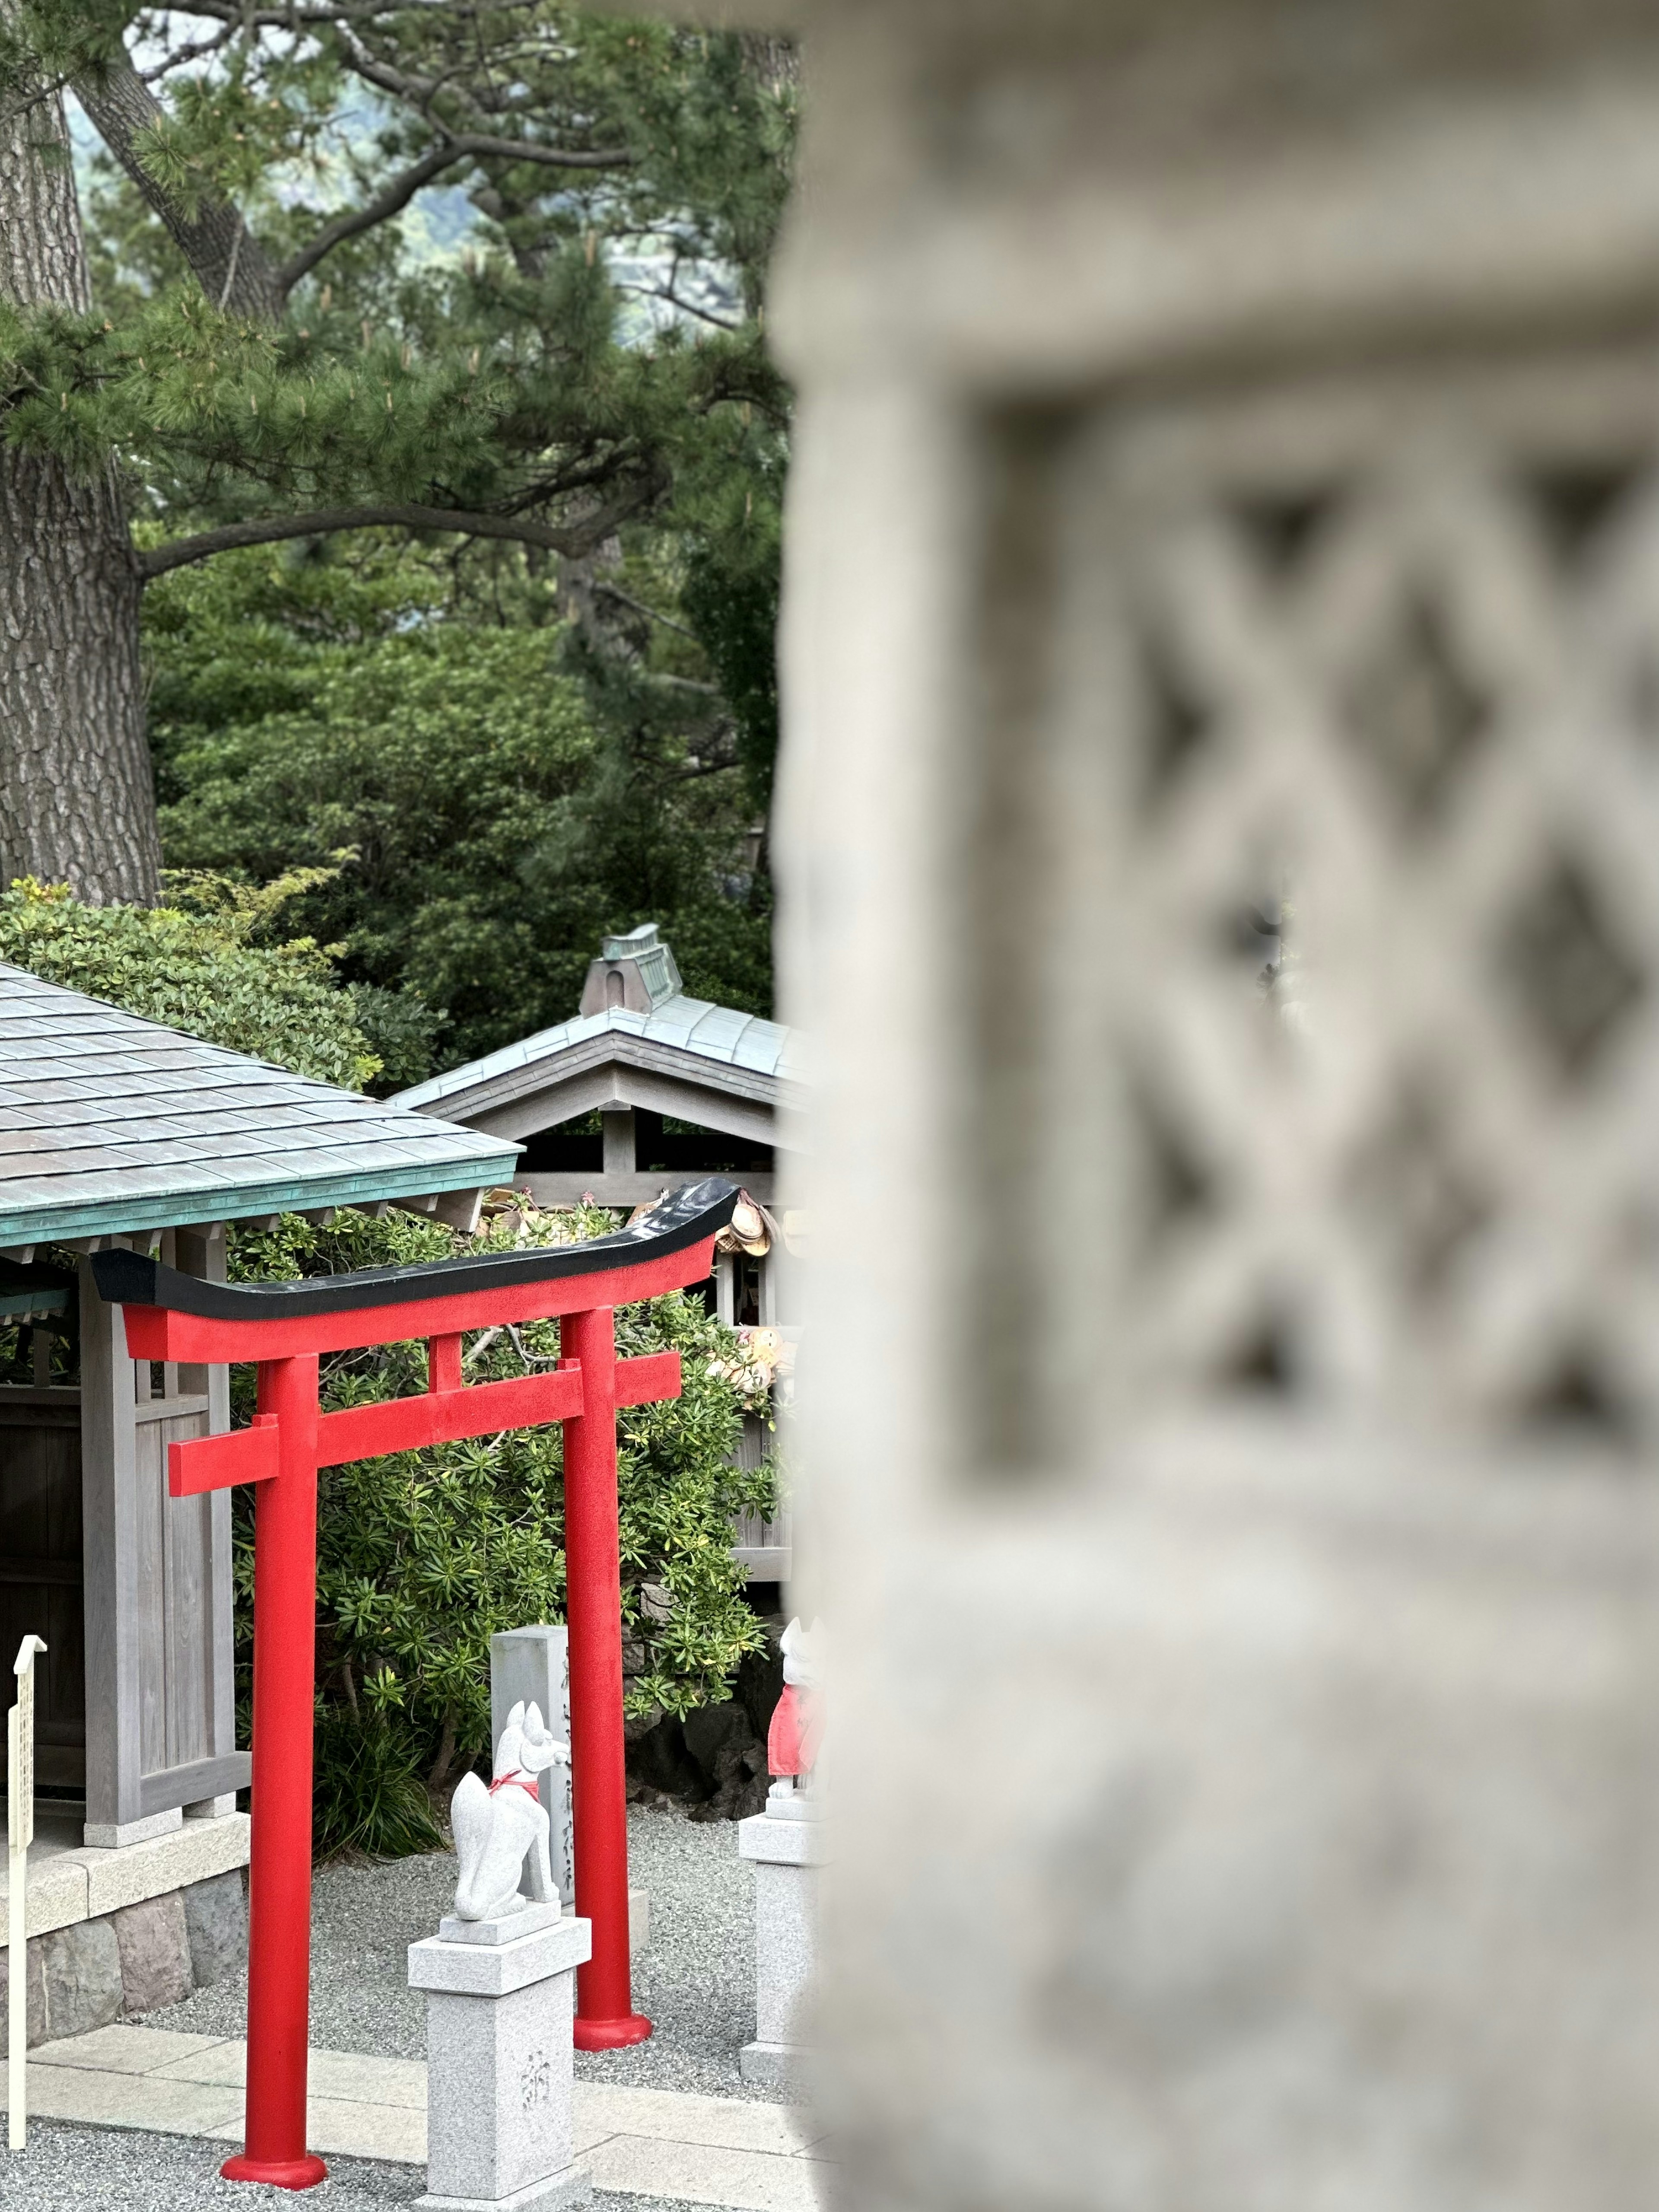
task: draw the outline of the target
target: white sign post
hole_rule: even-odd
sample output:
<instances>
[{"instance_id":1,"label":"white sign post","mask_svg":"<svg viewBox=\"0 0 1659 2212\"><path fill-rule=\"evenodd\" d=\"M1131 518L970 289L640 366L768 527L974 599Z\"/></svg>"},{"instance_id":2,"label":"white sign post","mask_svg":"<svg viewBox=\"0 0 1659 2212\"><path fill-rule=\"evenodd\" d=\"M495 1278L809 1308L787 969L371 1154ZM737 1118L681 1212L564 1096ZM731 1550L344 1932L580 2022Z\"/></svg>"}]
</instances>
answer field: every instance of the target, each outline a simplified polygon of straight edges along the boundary
<instances>
[{"instance_id":1,"label":"white sign post","mask_svg":"<svg viewBox=\"0 0 1659 2212\"><path fill-rule=\"evenodd\" d=\"M15 1662L18 1696L8 1716L9 1950L8 1973L8 2142L14 2152L27 2147L26 2070L27 2033L27 1983L26 1884L27 1855L33 1834L34 1659L48 1647L37 1635L24 1636Z\"/></svg>"}]
</instances>

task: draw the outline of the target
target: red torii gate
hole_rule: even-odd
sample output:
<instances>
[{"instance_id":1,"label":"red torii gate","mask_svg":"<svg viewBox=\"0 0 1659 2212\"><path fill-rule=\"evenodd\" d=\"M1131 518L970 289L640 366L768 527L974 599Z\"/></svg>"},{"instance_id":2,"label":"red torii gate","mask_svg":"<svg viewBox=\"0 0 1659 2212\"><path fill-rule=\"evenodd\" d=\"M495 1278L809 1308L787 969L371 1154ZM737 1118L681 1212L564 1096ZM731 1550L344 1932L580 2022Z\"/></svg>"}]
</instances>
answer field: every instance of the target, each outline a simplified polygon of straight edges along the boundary
<instances>
[{"instance_id":1,"label":"red torii gate","mask_svg":"<svg viewBox=\"0 0 1659 2212\"><path fill-rule=\"evenodd\" d=\"M169 1492L178 1498L245 1482L256 1484L250 1951L245 2148L222 2167L225 2177L301 2190L324 2179L327 2168L306 2148L318 1470L323 1467L553 1420L563 1422L576 1910L592 1922L592 1959L578 1970L577 2047L598 2051L644 2040L652 2023L631 2009L615 1417L617 1408L680 1395L679 1355L616 1358L613 1308L690 1285L710 1273L714 1237L731 1219L738 1189L716 1177L676 1194L636 1225L580 1245L529 1249L278 1284L214 1285L118 1249L92 1261L100 1294L125 1308L127 1349L138 1360L258 1363L258 1411L251 1427L169 1447ZM319 1355L422 1337L429 1340L427 1393L325 1413L319 1410ZM524 1377L465 1387L460 1369L463 1331L558 1316L562 1323L557 1368Z\"/></svg>"}]
</instances>

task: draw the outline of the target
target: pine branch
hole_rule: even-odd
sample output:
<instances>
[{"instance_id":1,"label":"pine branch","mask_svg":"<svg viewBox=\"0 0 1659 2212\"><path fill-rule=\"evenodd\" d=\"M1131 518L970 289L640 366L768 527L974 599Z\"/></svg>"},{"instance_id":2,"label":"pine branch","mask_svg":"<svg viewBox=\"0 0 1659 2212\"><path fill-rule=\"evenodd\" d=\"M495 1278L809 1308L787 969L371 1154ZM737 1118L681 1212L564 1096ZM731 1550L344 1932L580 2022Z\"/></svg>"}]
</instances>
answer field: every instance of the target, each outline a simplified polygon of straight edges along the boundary
<instances>
[{"instance_id":1,"label":"pine branch","mask_svg":"<svg viewBox=\"0 0 1659 2212\"><path fill-rule=\"evenodd\" d=\"M504 160L566 170L598 170L632 166L635 156L625 147L569 149L486 133L450 133L363 205L337 217L278 270L273 268L234 205L210 199L188 217L145 167L136 149L142 134L166 118L146 79L161 70L139 75L124 52L99 69L73 79L75 94L108 148L179 246L207 296L222 309L266 325L277 319L289 291L336 246L398 215L425 185L444 171L470 160ZM356 73L392 93L422 102L436 88L373 61L348 33L343 40L347 59ZM296 18L292 9L250 9L238 6L188 10L219 17L227 26L220 36L185 51L190 57L213 52L237 29L267 21L291 28ZM301 19L343 30L355 15L380 13L379 5L362 9L349 5L298 11Z\"/></svg>"},{"instance_id":2,"label":"pine branch","mask_svg":"<svg viewBox=\"0 0 1659 2212\"><path fill-rule=\"evenodd\" d=\"M609 148L590 150L564 149L532 142L483 134L465 134L450 142L471 157L526 162L558 167L593 168L631 166L636 157L626 148Z\"/></svg>"},{"instance_id":3,"label":"pine branch","mask_svg":"<svg viewBox=\"0 0 1659 2212\"><path fill-rule=\"evenodd\" d=\"M303 4L303 0L279 0L279 5L248 6L246 0L181 0L176 13L222 21L236 28L270 28L289 32L297 27L336 27L356 21L370 22L392 12L391 0L315 0L315 4ZM457 0L424 0L425 13L448 20L459 16L475 21L481 11L477 6L459 6ZM491 0L492 14L530 14L540 0Z\"/></svg>"},{"instance_id":4,"label":"pine branch","mask_svg":"<svg viewBox=\"0 0 1659 2212\"><path fill-rule=\"evenodd\" d=\"M619 603L696 643L702 643L690 629L639 600L607 581L597 580L592 587L594 591Z\"/></svg>"},{"instance_id":5,"label":"pine branch","mask_svg":"<svg viewBox=\"0 0 1659 2212\"><path fill-rule=\"evenodd\" d=\"M335 246L399 213L422 187L446 169L465 161L510 154L512 157L554 167L586 168L629 165L634 157L624 149L576 153L503 139L469 135L449 138L391 180L375 198L325 227L281 268L276 280L284 295Z\"/></svg>"},{"instance_id":6,"label":"pine branch","mask_svg":"<svg viewBox=\"0 0 1659 2212\"><path fill-rule=\"evenodd\" d=\"M276 278L284 296L336 246L398 214L431 179L467 156L453 144L435 148L389 183L375 198L325 227L281 268Z\"/></svg>"},{"instance_id":7,"label":"pine branch","mask_svg":"<svg viewBox=\"0 0 1659 2212\"><path fill-rule=\"evenodd\" d=\"M635 498L561 531L532 518L410 503L388 503L317 510L223 525L151 548L135 556L138 574L145 580L229 550L362 528L390 526L517 541L570 556L580 556L608 537L640 501Z\"/></svg>"},{"instance_id":8,"label":"pine branch","mask_svg":"<svg viewBox=\"0 0 1659 2212\"><path fill-rule=\"evenodd\" d=\"M206 58L221 50L230 42L237 26L228 23L211 38L167 52L159 62L139 73L144 83L153 83L177 69Z\"/></svg>"},{"instance_id":9,"label":"pine branch","mask_svg":"<svg viewBox=\"0 0 1659 2212\"><path fill-rule=\"evenodd\" d=\"M617 287L619 291L643 298L659 300L702 321L728 333L738 332L743 325L708 311L681 297L672 287L623 284Z\"/></svg>"}]
</instances>

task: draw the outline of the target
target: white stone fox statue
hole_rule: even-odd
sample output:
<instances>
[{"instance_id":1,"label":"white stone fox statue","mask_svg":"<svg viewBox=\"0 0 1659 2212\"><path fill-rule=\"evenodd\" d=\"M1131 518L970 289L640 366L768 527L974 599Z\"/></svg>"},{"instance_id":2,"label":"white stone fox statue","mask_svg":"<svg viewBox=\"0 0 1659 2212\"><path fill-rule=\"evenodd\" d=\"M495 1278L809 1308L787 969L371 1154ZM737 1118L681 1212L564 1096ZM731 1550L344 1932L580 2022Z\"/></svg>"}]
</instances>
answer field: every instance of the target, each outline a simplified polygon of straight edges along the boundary
<instances>
[{"instance_id":1,"label":"white stone fox statue","mask_svg":"<svg viewBox=\"0 0 1659 2212\"><path fill-rule=\"evenodd\" d=\"M536 1777L556 1761L569 1762L569 1746L554 1740L545 1728L538 1705L514 1705L495 1754L493 1782L487 1787L475 1772L466 1774L457 1787L452 1801L451 1820L460 1868L454 1910L459 1919L474 1922L507 1917L532 1901L544 1903L556 1899L549 1853L550 1816L540 1801ZM530 1899L519 1893L520 1878L527 1854L530 1860Z\"/></svg>"}]
</instances>

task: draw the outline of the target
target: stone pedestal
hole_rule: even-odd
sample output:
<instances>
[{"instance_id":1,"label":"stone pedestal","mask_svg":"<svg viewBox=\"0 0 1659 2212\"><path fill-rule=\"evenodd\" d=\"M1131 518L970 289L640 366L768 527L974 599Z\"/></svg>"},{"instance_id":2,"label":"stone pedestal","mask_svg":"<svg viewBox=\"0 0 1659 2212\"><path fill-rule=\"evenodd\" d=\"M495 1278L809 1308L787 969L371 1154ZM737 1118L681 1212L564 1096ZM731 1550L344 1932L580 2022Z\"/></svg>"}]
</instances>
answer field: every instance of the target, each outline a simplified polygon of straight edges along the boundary
<instances>
[{"instance_id":1,"label":"stone pedestal","mask_svg":"<svg viewBox=\"0 0 1659 2212\"><path fill-rule=\"evenodd\" d=\"M824 1824L820 1819L770 1809L738 1823L738 1852L755 1864L757 2037L739 2052L742 2077L757 2086L794 2090L803 2088L808 2055L799 2012L816 1972L818 1869L827 1858Z\"/></svg>"},{"instance_id":2,"label":"stone pedestal","mask_svg":"<svg viewBox=\"0 0 1659 2212\"><path fill-rule=\"evenodd\" d=\"M573 2160L571 2112L574 1971L591 1954L591 1928L586 1919L563 1918L516 1934L520 1915L505 1920L468 1924L465 1939L428 1938L409 1948L409 1984L428 1992L428 2191L417 2203L429 2212L543 2212L587 2203L592 2182Z\"/></svg>"}]
</instances>

